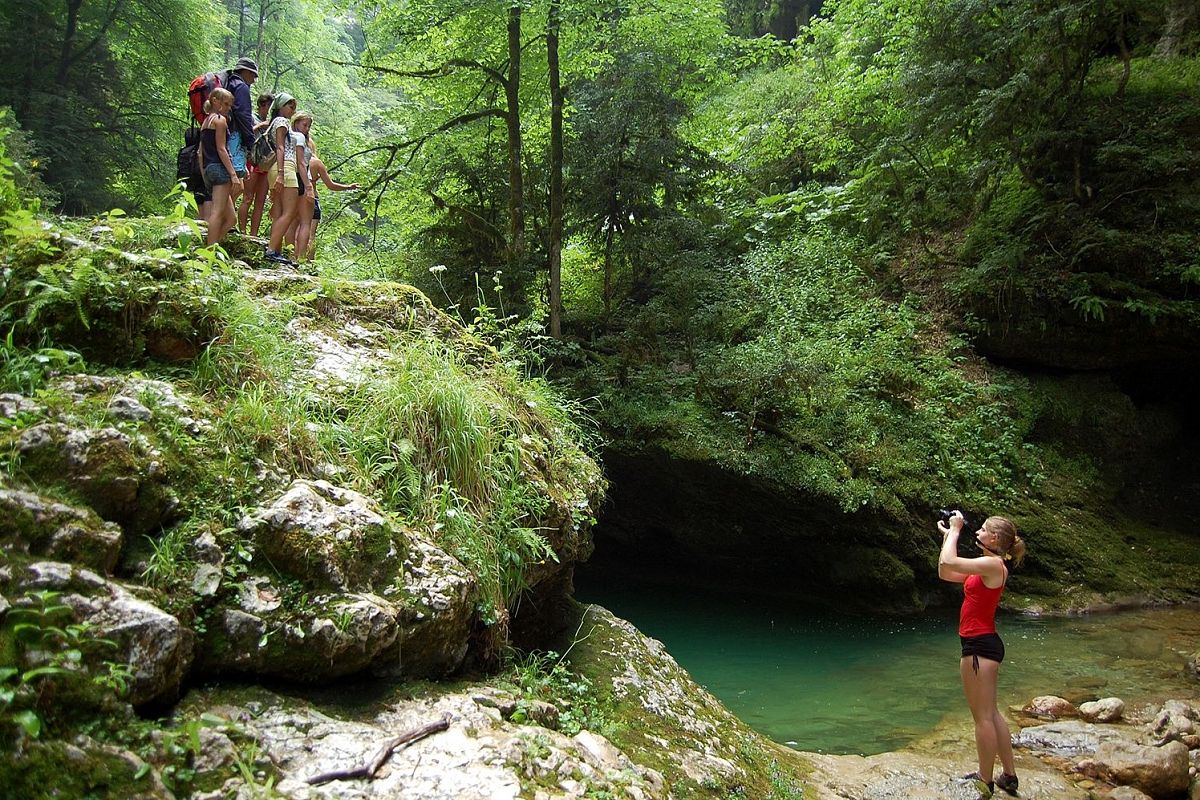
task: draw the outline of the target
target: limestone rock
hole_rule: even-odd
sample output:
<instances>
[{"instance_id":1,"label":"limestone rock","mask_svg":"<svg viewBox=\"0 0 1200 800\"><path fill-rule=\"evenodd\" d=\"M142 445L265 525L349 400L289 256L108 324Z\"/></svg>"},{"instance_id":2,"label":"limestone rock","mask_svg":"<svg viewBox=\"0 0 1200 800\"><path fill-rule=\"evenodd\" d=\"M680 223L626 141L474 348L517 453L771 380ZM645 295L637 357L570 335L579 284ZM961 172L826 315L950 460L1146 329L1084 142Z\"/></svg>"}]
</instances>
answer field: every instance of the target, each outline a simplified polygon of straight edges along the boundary
<instances>
[{"instance_id":1,"label":"limestone rock","mask_svg":"<svg viewBox=\"0 0 1200 800\"><path fill-rule=\"evenodd\" d=\"M123 538L121 528L114 523L105 522L89 509L67 505L31 492L0 486L0 546L59 561L68 561L111 575L117 561Z\"/></svg>"},{"instance_id":2,"label":"limestone rock","mask_svg":"<svg viewBox=\"0 0 1200 800\"><path fill-rule=\"evenodd\" d=\"M0 398L0 417L13 419L22 414L41 414L45 412L45 408L38 403L22 395L14 393L1 393Z\"/></svg>"},{"instance_id":3,"label":"limestone rock","mask_svg":"<svg viewBox=\"0 0 1200 800\"><path fill-rule=\"evenodd\" d=\"M1200 681L1200 650L1187 658L1185 668L1189 675L1190 675Z\"/></svg>"},{"instance_id":4,"label":"limestone rock","mask_svg":"<svg viewBox=\"0 0 1200 800\"><path fill-rule=\"evenodd\" d=\"M1123 701L1118 698L1104 698L1097 701L1084 703L1078 709L1081 718L1089 722L1110 723L1122 719L1125 705Z\"/></svg>"},{"instance_id":5,"label":"limestone rock","mask_svg":"<svg viewBox=\"0 0 1200 800\"><path fill-rule=\"evenodd\" d=\"M400 634L391 653L376 664L375 671L381 675L419 677L442 677L457 670L465 659L477 615L475 603L477 589L475 579L461 563L419 534L411 533L408 540L408 552L403 564L403 584L385 591L385 596L400 608Z\"/></svg>"},{"instance_id":6,"label":"limestone rock","mask_svg":"<svg viewBox=\"0 0 1200 800\"><path fill-rule=\"evenodd\" d=\"M1132 732L1126 732L1117 727L1100 726L1076 720L1068 720L1024 728L1012 738L1014 746L1061 756L1076 756L1093 753L1104 742L1131 741Z\"/></svg>"},{"instance_id":7,"label":"limestone rock","mask_svg":"<svg viewBox=\"0 0 1200 800\"><path fill-rule=\"evenodd\" d=\"M1050 695L1034 697L1022 710L1026 713L1040 718L1055 719L1077 717L1079 714L1076 708L1069 702L1061 697Z\"/></svg>"},{"instance_id":8,"label":"limestone rock","mask_svg":"<svg viewBox=\"0 0 1200 800\"><path fill-rule=\"evenodd\" d=\"M265 694L239 726L247 736L254 737L283 776L275 788L282 796L297 800L507 800L534 796L523 791L523 786L551 787L544 796L558 799L594 796L664 800L670 795L660 774L636 764L604 738L590 733L573 739L555 731L507 722L474 698L493 695L491 688L476 688L426 699L398 700L385 705L369 719L344 720L293 701ZM449 717L449 728L397 750L372 781L335 782L318 786L307 785L306 779L320 773L362 766L390 738L445 717Z\"/></svg>"},{"instance_id":9,"label":"limestone rock","mask_svg":"<svg viewBox=\"0 0 1200 800\"><path fill-rule=\"evenodd\" d=\"M38 562L28 566L23 574L14 576L19 592L46 589L61 592L60 602L71 608L77 621L92 624L95 637L114 641L117 650L105 654L105 659L126 663L132 672L128 701L135 705L169 701L176 698L193 660L194 635L173 616L137 597L122 585L105 579L91 571L56 562Z\"/></svg>"},{"instance_id":10,"label":"limestone rock","mask_svg":"<svg viewBox=\"0 0 1200 800\"><path fill-rule=\"evenodd\" d=\"M23 471L39 484L59 484L80 496L101 518L118 523L131 535L145 534L170 524L179 502L155 474L156 463L145 456L129 435L115 428L74 428L62 423L43 423L23 431L17 441Z\"/></svg>"},{"instance_id":11,"label":"limestone rock","mask_svg":"<svg viewBox=\"0 0 1200 800\"><path fill-rule=\"evenodd\" d=\"M277 501L244 518L239 524L239 530L253 537L260 551L279 569L310 584L352 591L370 591L398 572L403 555L399 547L403 539L395 532L370 499L354 491L337 487L326 481L296 480Z\"/></svg>"},{"instance_id":12,"label":"limestone rock","mask_svg":"<svg viewBox=\"0 0 1200 800\"><path fill-rule=\"evenodd\" d=\"M1190 779L1187 747L1180 742L1171 742L1161 747L1144 746L1125 741L1101 743L1092 761L1080 767L1102 779L1121 785L1132 786L1155 798L1169 798L1185 792L1189 786Z\"/></svg>"},{"instance_id":13,"label":"limestone rock","mask_svg":"<svg viewBox=\"0 0 1200 800\"><path fill-rule=\"evenodd\" d=\"M1200 722L1200 710L1195 705L1179 700L1168 700L1160 709L1150 726L1150 732L1160 743L1172 740L1182 740L1186 737L1195 735L1198 730L1197 722Z\"/></svg>"},{"instance_id":14,"label":"limestone rock","mask_svg":"<svg viewBox=\"0 0 1200 800\"><path fill-rule=\"evenodd\" d=\"M1150 796L1139 790L1130 786L1122 786L1115 789L1107 795L1110 800L1153 800Z\"/></svg>"},{"instance_id":15,"label":"limestone rock","mask_svg":"<svg viewBox=\"0 0 1200 800\"><path fill-rule=\"evenodd\" d=\"M120 796L129 800L174 800L175 795L166 788L157 772L149 767L139 756L115 746L99 743L86 736L78 736L70 743L63 741L31 741L6 753L12 767L5 773L11 782L0 788L0 795L6 798L79 797L111 797ZM53 786L33 783L53 775Z\"/></svg>"},{"instance_id":16,"label":"limestone rock","mask_svg":"<svg viewBox=\"0 0 1200 800\"><path fill-rule=\"evenodd\" d=\"M205 670L221 673L232 672L254 674L307 682L318 682L363 671L395 642L398 632L396 607L378 596L362 593L332 593L309 598L301 607L284 603L282 595L266 578L258 577L242 581L237 607L223 609L206 633L203 661Z\"/></svg>"}]
</instances>

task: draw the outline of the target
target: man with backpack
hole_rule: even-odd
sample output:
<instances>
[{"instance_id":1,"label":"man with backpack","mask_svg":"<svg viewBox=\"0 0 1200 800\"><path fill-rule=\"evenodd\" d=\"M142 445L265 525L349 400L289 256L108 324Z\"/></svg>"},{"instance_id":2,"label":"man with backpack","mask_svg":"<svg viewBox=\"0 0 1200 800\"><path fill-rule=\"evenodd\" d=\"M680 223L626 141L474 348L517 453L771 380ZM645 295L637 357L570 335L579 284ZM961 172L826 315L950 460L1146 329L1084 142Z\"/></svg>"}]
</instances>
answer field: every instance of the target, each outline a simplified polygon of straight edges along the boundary
<instances>
[{"instance_id":1,"label":"man with backpack","mask_svg":"<svg viewBox=\"0 0 1200 800\"><path fill-rule=\"evenodd\" d=\"M234 100L230 120L228 148L235 170L240 178L245 178L247 174L246 156L254 140L254 131L253 104L250 87L256 81L258 74L257 64L252 58L242 56L230 71L226 88L233 94Z\"/></svg>"}]
</instances>

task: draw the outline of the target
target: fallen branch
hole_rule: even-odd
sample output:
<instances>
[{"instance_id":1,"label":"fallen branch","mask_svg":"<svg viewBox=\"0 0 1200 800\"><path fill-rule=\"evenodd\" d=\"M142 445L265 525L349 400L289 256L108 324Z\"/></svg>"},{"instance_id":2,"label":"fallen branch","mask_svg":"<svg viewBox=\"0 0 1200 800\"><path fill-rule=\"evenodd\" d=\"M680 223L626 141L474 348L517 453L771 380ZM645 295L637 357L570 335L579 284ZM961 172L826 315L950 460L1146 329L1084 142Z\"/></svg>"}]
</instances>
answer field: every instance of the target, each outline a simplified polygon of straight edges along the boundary
<instances>
[{"instance_id":1,"label":"fallen branch","mask_svg":"<svg viewBox=\"0 0 1200 800\"><path fill-rule=\"evenodd\" d=\"M450 715L445 712L439 720L399 735L387 741L365 765L353 769L332 771L308 778L306 782L311 785L318 785L337 780L345 780L363 778L374 779L377 773L397 748L406 745L447 729L450 723Z\"/></svg>"}]
</instances>

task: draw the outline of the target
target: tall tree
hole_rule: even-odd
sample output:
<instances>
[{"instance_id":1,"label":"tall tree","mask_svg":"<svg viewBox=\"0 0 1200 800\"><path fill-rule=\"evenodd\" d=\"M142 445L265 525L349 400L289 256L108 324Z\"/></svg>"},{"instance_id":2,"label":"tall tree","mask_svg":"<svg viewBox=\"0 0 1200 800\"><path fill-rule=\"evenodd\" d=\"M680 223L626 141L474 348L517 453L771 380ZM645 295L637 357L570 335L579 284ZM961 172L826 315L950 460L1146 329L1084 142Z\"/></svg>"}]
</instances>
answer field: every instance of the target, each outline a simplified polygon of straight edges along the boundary
<instances>
[{"instance_id":1,"label":"tall tree","mask_svg":"<svg viewBox=\"0 0 1200 800\"><path fill-rule=\"evenodd\" d=\"M561 288L561 260L563 244L563 93L561 82L559 55L559 36L561 25L561 0L551 0L548 18L546 39L551 103L550 136L549 195L549 293L550 335L555 338L561 338L562 295Z\"/></svg>"}]
</instances>

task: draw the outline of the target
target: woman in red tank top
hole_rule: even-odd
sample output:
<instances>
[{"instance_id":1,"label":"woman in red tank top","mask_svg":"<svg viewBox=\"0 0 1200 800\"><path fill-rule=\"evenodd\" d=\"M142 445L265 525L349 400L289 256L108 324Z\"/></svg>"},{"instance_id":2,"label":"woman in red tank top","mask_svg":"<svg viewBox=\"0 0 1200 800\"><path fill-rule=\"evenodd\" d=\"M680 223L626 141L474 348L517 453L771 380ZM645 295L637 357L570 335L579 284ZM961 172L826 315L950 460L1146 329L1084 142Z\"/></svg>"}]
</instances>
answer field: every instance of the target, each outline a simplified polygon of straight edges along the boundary
<instances>
[{"instance_id":1,"label":"woman in red tank top","mask_svg":"<svg viewBox=\"0 0 1200 800\"><path fill-rule=\"evenodd\" d=\"M965 558L958 555L958 540L965 521L963 515L956 510L947 523L939 521L937 527L943 538L937 574L944 580L963 584L964 594L959 623L961 646L960 673L964 691L973 718L979 770L963 777L973 783L983 797L990 797L996 785L1010 794L1017 795L1018 785L1008 725L998 708L996 699L999 668L1004 656L1004 646L995 628L995 614L1008 577L1007 560L1017 564L1023 558L1025 547L1012 522L1003 517L989 517L974 536L985 555L974 558ZM993 783L994 763L998 756L1002 765L1002 772Z\"/></svg>"}]
</instances>

